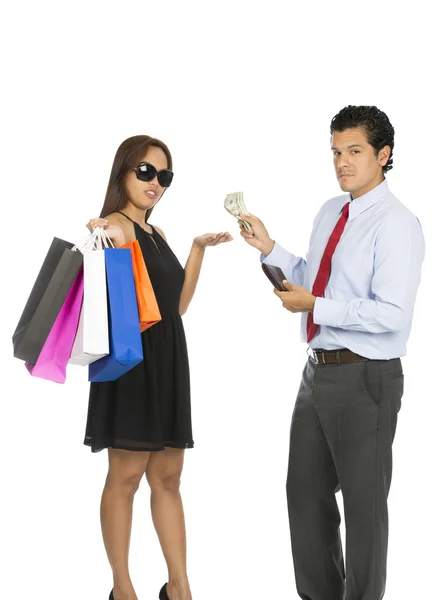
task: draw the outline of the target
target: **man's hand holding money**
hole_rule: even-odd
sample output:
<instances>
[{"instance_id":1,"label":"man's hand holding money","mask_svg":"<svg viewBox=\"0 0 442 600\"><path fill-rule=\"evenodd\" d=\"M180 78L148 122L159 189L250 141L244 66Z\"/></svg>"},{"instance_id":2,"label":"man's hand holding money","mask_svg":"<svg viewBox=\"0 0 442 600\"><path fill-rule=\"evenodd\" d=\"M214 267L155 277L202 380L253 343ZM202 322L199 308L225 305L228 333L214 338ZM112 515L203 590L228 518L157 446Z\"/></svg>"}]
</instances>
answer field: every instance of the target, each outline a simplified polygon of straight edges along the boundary
<instances>
[{"instance_id":1,"label":"man's hand holding money","mask_svg":"<svg viewBox=\"0 0 442 600\"><path fill-rule=\"evenodd\" d=\"M249 245L259 250L266 256L272 251L275 243L270 237L262 221L257 217L253 215L240 213L240 219L247 221L250 225L252 230L251 232L247 231L243 225L239 222L241 231L241 235Z\"/></svg>"}]
</instances>

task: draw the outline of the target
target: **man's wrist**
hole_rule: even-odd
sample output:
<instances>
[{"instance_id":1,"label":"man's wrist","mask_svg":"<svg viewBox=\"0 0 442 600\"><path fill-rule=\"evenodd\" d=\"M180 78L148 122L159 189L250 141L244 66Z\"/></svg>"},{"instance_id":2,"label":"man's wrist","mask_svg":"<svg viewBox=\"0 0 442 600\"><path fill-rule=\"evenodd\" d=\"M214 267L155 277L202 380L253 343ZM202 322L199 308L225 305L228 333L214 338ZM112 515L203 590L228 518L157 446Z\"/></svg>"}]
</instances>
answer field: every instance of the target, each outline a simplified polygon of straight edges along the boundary
<instances>
[{"instance_id":1,"label":"man's wrist","mask_svg":"<svg viewBox=\"0 0 442 600\"><path fill-rule=\"evenodd\" d=\"M267 257L272 251L275 245L275 241L270 239L263 248L262 251L263 254Z\"/></svg>"},{"instance_id":2,"label":"man's wrist","mask_svg":"<svg viewBox=\"0 0 442 600\"><path fill-rule=\"evenodd\" d=\"M312 295L312 297L309 309L308 311L312 313L314 312L315 305L317 297Z\"/></svg>"}]
</instances>

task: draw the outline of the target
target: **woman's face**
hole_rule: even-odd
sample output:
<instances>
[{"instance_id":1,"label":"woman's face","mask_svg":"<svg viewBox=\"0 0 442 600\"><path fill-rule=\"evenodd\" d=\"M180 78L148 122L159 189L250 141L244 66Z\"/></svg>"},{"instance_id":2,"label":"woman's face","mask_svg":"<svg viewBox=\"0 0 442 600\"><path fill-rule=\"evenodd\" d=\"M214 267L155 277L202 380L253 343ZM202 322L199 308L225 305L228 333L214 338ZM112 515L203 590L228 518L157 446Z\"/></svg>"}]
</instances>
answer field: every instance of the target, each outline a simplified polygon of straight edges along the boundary
<instances>
[{"instance_id":1,"label":"woman's face","mask_svg":"<svg viewBox=\"0 0 442 600\"><path fill-rule=\"evenodd\" d=\"M138 208L144 210L152 209L159 200L164 192L165 188L160 185L156 175L153 180L146 182L139 180L136 175L136 171L131 170L126 178L126 187L131 203ZM143 157L139 162L146 162L151 164L155 167L157 171L168 168L167 158L165 152L160 148L155 146L151 146Z\"/></svg>"}]
</instances>

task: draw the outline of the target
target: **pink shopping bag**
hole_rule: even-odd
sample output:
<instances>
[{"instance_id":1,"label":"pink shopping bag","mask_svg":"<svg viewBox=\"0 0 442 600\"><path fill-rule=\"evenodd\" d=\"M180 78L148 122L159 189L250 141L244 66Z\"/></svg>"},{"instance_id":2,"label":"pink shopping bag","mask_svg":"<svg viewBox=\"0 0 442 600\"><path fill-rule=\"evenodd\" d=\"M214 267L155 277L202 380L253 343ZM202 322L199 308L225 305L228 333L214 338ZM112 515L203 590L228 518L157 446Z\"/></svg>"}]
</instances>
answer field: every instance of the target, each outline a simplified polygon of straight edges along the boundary
<instances>
[{"instance_id":1,"label":"pink shopping bag","mask_svg":"<svg viewBox=\"0 0 442 600\"><path fill-rule=\"evenodd\" d=\"M59 383L64 383L66 379L66 367L70 357L78 326L83 297L84 280L83 277L83 267L81 267L50 332L35 365L28 362L25 363L28 370L32 376L38 377Z\"/></svg>"}]
</instances>

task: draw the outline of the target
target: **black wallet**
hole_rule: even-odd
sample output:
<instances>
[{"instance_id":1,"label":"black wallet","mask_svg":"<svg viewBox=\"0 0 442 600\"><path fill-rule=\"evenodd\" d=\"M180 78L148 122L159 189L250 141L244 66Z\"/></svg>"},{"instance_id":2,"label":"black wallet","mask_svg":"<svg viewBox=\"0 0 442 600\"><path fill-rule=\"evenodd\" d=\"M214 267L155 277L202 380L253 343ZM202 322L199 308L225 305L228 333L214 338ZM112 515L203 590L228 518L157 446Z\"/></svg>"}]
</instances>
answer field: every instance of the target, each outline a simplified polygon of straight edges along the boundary
<instances>
[{"instance_id":1,"label":"black wallet","mask_svg":"<svg viewBox=\"0 0 442 600\"><path fill-rule=\"evenodd\" d=\"M279 267L272 265L262 263L262 268L264 272L274 287L280 291L288 291L282 282L287 279L283 272Z\"/></svg>"}]
</instances>

